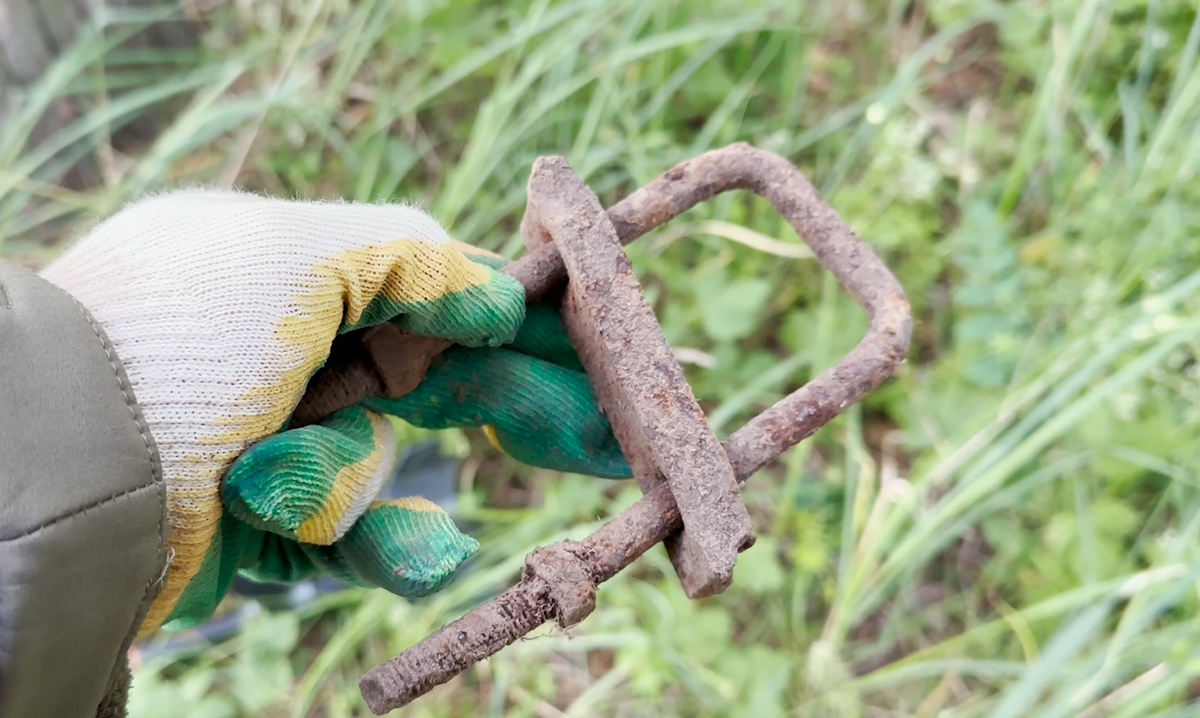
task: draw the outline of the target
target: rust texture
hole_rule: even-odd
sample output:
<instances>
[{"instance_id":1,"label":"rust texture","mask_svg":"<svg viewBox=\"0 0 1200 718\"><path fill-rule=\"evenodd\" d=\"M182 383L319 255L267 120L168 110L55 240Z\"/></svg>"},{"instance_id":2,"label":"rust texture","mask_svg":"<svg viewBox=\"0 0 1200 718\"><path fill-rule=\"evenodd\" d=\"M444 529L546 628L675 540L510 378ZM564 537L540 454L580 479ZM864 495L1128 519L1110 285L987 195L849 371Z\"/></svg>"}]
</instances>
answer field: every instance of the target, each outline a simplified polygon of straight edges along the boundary
<instances>
[{"instance_id":1,"label":"rust texture","mask_svg":"<svg viewBox=\"0 0 1200 718\"><path fill-rule=\"evenodd\" d=\"M548 235L563 258L570 277L562 311L570 340L587 372L592 388L644 492L664 481L670 486L682 516L685 529L666 546L686 594L693 599L722 592L731 582L738 553L754 542L750 517L741 499L733 469L674 357L612 225L596 196L561 157L542 157L534 163L528 186L528 205L522 230L528 244L537 248Z\"/></svg>"},{"instance_id":2,"label":"rust texture","mask_svg":"<svg viewBox=\"0 0 1200 718\"><path fill-rule=\"evenodd\" d=\"M362 337L362 343L374 359L374 365L382 387L382 394L389 397L399 398L414 390L424 378L427 369L434 358L453 345L452 341L441 338L411 334L390 323L383 323L367 330ZM378 357L404 355L408 361L402 363L379 361Z\"/></svg>"},{"instance_id":3,"label":"rust texture","mask_svg":"<svg viewBox=\"0 0 1200 718\"><path fill-rule=\"evenodd\" d=\"M607 215L621 243L627 243L702 201L732 189L748 189L766 198L786 219L865 311L870 321L865 338L838 363L743 426L722 444L728 461L739 484L791 446L805 438L886 380L905 356L911 335L911 314L903 289L870 248L855 236L795 167L779 156L738 143L682 163L608 210ZM527 568L519 583L363 676L359 686L371 710L379 715L406 704L552 619L562 628L582 620L594 604L593 588L616 575L652 546L676 536L685 526L670 486L663 482L581 542L564 542L527 556ZM537 296L567 274L555 242L545 242L549 234L532 223L544 217L527 218L532 249L526 258L513 263L511 273L521 272L529 296ZM400 357L373 357L374 361L404 361Z\"/></svg>"},{"instance_id":4,"label":"rust texture","mask_svg":"<svg viewBox=\"0 0 1200 718\"><path fill-rule=\"evenodd\" d=\"M409 649L369 673L360 680L360 691L369 707L376 715L382 715L409 702L519 639L531 630L554 617L555 607L550 597L550 588L544 580L535 576L526 576L522 581L493 599L473 609L469 616L449 624L422 641L419 650Z\"/></svg>"},{"instance_id":5,"label":"rust texture","mask_svg":"<svg viewBox=\"0 0 1200 718\"><path fill-rule=\"evenodd\" d=\"M526 557L524 579L528 581L539 581L547 585L547 594L554 610L553 618L559 625L565 627L579 623L594 610L596 585L588 566L577 558L577 553L583 545L573 541L564 541L550 546L537 548Z\"/></svg>"},{"instance_id":6,"label":"rust texture","mask_svg":"<svg viewBox=\"0 0 1200 718\"><path fill-rule=\"evenodd\" d=\"M526 557L526 568L519 582L366 674L359 680L360 691L372 712L379 716L407 704L550 621L564 629L581 622L595 606L595 586L615 576L647 550L684 527L669 487L663 483L581 542L566 541L538 549ZM564 593L568 597L565 606L557 602Z\"/></svg>"}]
</instances>

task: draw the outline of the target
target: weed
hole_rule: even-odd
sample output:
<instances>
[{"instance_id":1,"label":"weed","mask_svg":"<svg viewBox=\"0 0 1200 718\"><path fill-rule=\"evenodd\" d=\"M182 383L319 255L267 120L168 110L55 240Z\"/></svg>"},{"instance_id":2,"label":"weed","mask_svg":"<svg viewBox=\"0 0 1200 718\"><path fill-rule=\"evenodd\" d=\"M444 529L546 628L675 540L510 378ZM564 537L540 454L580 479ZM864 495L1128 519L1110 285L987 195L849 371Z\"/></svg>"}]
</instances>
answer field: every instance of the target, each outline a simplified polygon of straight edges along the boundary
<instances>
[{"instance_id":1,"label":"weed","mask_svg":"<svg viewBox=\"0 0 1200 718\"><path fill-rule=\"evenodd\" d=\"M207 14L203 57L129 56L113 49L126 18L84 37L18 99L19 113L0 129L0 230L6 253L37 265L95 218L146 191L195 182L234 185L282 196L421 202L463 239L516 256L527 168L539 154L563 154L608 203L684 158L742 139L791 157L900 277L919 317L912 356L893 381L751 480L746 495L762 538L743 558L728 593L698 602L685 600L660 549L600 590L598 612L568 635L544 629L401 712L405 715L610 716L1191 716L1200 666L1197 612L1200 304L1200 183L1200 15L1184 0L928 0L924 2L536 0L510 2L290 0L228 3ZM636 498L636 490L518 467L471 435L460 514L484 544L473 568L437 597L406 603L376 592L342 591L296 612L261 612L231 641L147 663L136 675L133 716L363 716L356 677L511 581L533 546L583 532ZM716 428L722 435L835 361L862 336L862 315L765 204L742 196L722 196L628 250ZM37 146L25 146L37 116L65 96L87 109L74 124ZM105 166L103 186L75 193L54 184L64 168L86 156ZM166 117L161 131L114 152L112 137L147 111ZM123 90L114 98L93 92L99 79Z\"/></svg>"}]
</instances>

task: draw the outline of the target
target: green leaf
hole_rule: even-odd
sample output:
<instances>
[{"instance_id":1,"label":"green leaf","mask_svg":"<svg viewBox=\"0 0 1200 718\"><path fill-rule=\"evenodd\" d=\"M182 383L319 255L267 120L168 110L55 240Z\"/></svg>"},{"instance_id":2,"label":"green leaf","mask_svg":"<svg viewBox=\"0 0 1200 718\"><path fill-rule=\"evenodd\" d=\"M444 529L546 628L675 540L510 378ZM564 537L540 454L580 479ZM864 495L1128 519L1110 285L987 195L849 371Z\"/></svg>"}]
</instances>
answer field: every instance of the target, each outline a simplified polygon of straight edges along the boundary
<instances>
[{"instance_id":1,"label":"green leaf","mask_svg":"<svg viewBox=\"0 0 1200 718\"><path fill-rule=\"evenodd\" d=\"M775 289L764 279L743 279L724 283L722 274L715 274L707 278L696 281L696 301L702 313L704 328L709 337L718 342L742 339L760 326L762 310Z\"/></svg>"},{"instance_id":2,"label":"green leaf","mask_svg":"<svg viewBox=\"0 0 1200 718\"><path fill-rule=\"evenodd\" d=\"M775 594L785 583L785 573L779 558L779 546L771 537L759 537L754 546L741 553L735 566L734 585L740 589L758 595Z\"/></svg>"}]
</instances>

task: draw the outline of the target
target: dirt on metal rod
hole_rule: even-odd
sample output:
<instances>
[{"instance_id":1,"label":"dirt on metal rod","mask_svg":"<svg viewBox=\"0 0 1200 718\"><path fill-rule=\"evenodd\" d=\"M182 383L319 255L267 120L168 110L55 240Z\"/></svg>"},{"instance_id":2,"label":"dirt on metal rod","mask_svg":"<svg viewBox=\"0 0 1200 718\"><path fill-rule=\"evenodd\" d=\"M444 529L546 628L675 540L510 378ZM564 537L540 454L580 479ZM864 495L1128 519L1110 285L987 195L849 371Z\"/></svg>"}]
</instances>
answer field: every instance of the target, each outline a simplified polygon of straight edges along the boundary
<instances>
[{"instance_id":1,"label":"dirt on metal rod","mask_svg":"<svg viewBox=\"0 0 1200 718\"><path fill-rule=\"evenodd\" d=\"M701 202L730 189L748 189L766 198L788 221L810 247L821 264L838 278L866 313L871 323L862 341L838 363L743 426L722 444L739 484L791 446L805 438L884 382L906 355L911 333L911 313L902 287L868 246L855 236L795 167L779 156L739 143L681 163L606 212L624 244ZM653 546L678 533L684 527L674 498L666 485L660 485L581 542L562 542L530 553L521 582L364 675L359 688L372 711L379 715L405 705L552 619L563 628L582 620L594 606L596 586L612 577ZM511 265L538 266L528 274L527 289L543 291L566 275L554 244L545 244ZM375 362L403 360L376 356Z\"/></svg>"},{"instance_id":2,"label":"dirt on metal rod","mask_svg":"<svg viewBox=\"0 0 1200 718\"><path fill-rule=\"evenodd\" d=\"M669 488L664 483L580 542L563 542L535 550L527 559L526 568L520 581L496 597L480 605L364 675L359 682L360 691L372 712L379 716L407 704L459 674L477 662L492 655L551 620L563 629L582 621L594 606L595 587L616 575L653 546L684 528Z\"/></svg>"},{"instance_id":3,"label":"dirt on metal rod","mask_svg":"<svg viewBox=\"0 0 1200 718\"><path fill-rule=\"evenodd\" d=\"M669 485L683 520L684 529L665 546L687 597L696 598L718 594L730 586L738 555L755 541L750 515L742 501L733 468L698 403L646 297L610 220L595 194L561 157L543 157L535 162L529 179L527 211L520 228L528 246L551 237L567 268L569 279L560 311L571 343L586 371L593 393L644 493L664 482Z\"/></svg>"}]
</instances>

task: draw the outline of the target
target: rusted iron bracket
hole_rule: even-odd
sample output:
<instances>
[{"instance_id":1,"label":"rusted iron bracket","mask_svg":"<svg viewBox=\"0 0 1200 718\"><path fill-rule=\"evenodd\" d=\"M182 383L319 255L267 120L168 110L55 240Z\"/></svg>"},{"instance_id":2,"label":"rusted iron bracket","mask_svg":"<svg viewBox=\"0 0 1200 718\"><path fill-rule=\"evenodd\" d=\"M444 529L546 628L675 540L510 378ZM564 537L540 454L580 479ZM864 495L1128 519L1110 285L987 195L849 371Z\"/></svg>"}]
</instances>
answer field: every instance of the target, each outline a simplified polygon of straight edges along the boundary
<instances>
[{"instance_id":1,"label":"rusted iron bracket","mask_svg":"<svg viewBox=\"0 0 1200 718\"><path fill-rule=\"evenodd\" d=\"M695 599L721 592L731 583L737 554L754 542L750 516L743 503L731 464L706 420L644 294L612 224L596 196L561 157L543 157L534 163L528 186L528 206L521 229L527 245L542 246L549 237L562 256L569 278L562 310L569 337L586 370L601 409L605 413L643 491L649 491L665 481L675 498L685 529L667 541L667 548L686 595Z\"/></svg>"},{"instance_id":2,"label":"rusted iron bracket","mask_svg":"<svg viewBox=\"0 0 1200 718\"><path fill-rule=\"evenodd\" d=\"M582 541L562 541L529 554L520 582L363 676L359 687L370 709L378 716L408 703L550 620L564 629L581 621L594 610L596 589L657 543L665 542L689 596L722 590L737 552L754 539L734 487L880 385L904 358L911 337L911 312L901 286L868 246L857 238L794 166L779 156L739 143L685 161L606 211L561 157L540 158L531 172L528 210L521 230L531 251L503 270L521 281L531 301L569 275L563 310L572 342L646 494ZM747 423L718 446L673 358L662 353L666 343L616 240L624 245L712 196L734 189L748 189L770 201L861 306L870 320L865 337L839 362ZM301 426L371 395L403 395L419 382L430 362L449 343L411 335L387 326L340 338L325 369L315 376L291 423Z\"/></svg>"}]
</instances>

